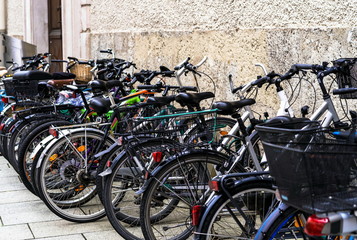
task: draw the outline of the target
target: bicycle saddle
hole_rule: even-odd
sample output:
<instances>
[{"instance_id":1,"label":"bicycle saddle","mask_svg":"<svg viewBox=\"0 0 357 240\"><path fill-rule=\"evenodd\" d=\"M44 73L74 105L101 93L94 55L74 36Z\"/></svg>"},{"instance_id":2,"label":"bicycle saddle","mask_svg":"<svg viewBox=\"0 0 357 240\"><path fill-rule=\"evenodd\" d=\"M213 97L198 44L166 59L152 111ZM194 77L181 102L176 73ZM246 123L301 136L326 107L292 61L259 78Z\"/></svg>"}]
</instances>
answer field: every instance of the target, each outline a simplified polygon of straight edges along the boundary
<instances>
[{"instance_id":1,"label":"bicycle saddle","mask_svg":"<svg viewBox=\"0 0 357 240\"><path fill-rule=\"evenodd\" d=\"M202 100L215 97L214 93L210 92L204 92L200 93L181 93L177 94L175 100L183 106L188 105L199 105L199 104Z\"/></svg>"},{"instance_id":2,"label":"bicycle saddle","mask_svg":"<svg viewBox=\"0 0 357 240\"><path fill-rule=\"evenodd\" d=\"M173 101L175 100L176 95L170 95L172 96L158 97L150 97L147 99L147 103L150 104L154 105L163 106L167 105Z\"/></svg>"},{"instance_id":3,"label":"bicycle saddle","mask_svg":"<svg viewBox=\"0 0 357 240\"><path fill-rule=\"evenodd\" d=\"M255 104L256 101L253 99L242 99L244 100L234 101L223 101L215 102L212 106L213 109L218 109L220 114L227 115L232 115L240 108L251 105Z\"/></svg>"},{"instance_id":4,"label":"bicycle saddle","mask_svg":"<svg viewBox=\"0 0 357 240\"><path fill-rule=\"evenodd\" d=\"M91 99L89 104L90 108L91 108L99 115L101 115L106 113L110 110L111 102L110 104L110 99L106 98L99 97L95 97ZM117 99L115 99L115 102L117 103L120 101Z\"/></svg>"},{"instance_id":5,"label":"bicycle saddle","mask_svg":"<svg viewBox=\"0 0 357 240\"><path fill-rule=\"evenodd\" d=\"M15 80L46 80L53 79L53 78L52 74L43 71L33 70L31 71L21 71L14 73L13 78Z\"/></svg>"}]
</instances>

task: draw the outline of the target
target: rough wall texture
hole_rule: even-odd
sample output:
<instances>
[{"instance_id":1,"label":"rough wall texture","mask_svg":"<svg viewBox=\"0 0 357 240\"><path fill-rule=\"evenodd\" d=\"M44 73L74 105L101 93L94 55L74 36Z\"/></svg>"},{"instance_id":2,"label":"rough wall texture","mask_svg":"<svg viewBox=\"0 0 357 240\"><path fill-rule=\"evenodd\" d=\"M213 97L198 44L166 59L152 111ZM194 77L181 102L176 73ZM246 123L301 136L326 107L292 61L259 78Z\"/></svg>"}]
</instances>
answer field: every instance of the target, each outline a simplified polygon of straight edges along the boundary
<instances>
[{"instance_id":1,"label":"rough wall texture","mask_svg":"<svg viewBox=\"0 0 357 240\"><path fill-rule=\"evenodd\" d=\"M185 0L141 1L135 0L120 2L113 0L102 1L98 0L92 0L91 16L92 50L92 56L100 56L97 51L102 48L113 48L121 57L135 61L140 68L157 69L159 65L165 65L171 68L189 56L197 63L203 56L208 56L208 61L200 69L212 77L217 87L216 94L218 99L233 100L234 96L230 95L227 74L232 73L235 85L239 85L251 80L263 72L253 65L258 62L265 64L268 69L283 72L288 70L291 64L298 63L319 63L343 57L357 57L357 42L356 33L357 19L357 0L342 1L332 0L310 0L296 1L274 0L249 1L203 0L191 1ZM272 88L267 92L261 89L258 100L259 104L258 110L267 109L272 113L277 107L278 101ZM304 84L300 96L294 105L296 111L303 105L312 105L314 95L310 84ZM199 84L203 90L213 90L213 86L207 78L202 77ZM317 95L317 99L321 99L321 95Z\"/></svg>"},{"instance_id":2,"label":"rough wall texture","mask_svg":"<svg viewBox=\"0 0 357 240\"><path fill-rule=\"evenodd\" d=\"M23 0L17 1L9 0L5 0L6 12L7 12L6 21L7 34L11 36L16 37L20 39L24 39L24 2Z\"/></svg>"}]
</instances>

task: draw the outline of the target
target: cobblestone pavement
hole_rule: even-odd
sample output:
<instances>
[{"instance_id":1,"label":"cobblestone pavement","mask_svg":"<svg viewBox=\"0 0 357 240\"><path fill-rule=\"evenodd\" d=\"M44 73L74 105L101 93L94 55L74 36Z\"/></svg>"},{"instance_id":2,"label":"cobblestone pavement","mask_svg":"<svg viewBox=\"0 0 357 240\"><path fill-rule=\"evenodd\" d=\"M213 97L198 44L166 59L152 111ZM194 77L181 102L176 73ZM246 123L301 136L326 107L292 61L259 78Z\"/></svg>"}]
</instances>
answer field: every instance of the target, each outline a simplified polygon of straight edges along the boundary
<instances>
[{"instance_id":1,"label":"cobblestone pavement","mask_svg":"<svg viewBox=\"0 0 357 240\"><path fill-rule=\"evenodd\" d=\"M0 156L0 240L18 240L31 239L54 240L100 240L123 239L114 230L106 218L95 222L81 224L69 222L58 217L50 211L42 201L25 188L17 174L4 158ZM133 231L138 231L138 228L134 228Z\"/></svg>"}]
</instances>

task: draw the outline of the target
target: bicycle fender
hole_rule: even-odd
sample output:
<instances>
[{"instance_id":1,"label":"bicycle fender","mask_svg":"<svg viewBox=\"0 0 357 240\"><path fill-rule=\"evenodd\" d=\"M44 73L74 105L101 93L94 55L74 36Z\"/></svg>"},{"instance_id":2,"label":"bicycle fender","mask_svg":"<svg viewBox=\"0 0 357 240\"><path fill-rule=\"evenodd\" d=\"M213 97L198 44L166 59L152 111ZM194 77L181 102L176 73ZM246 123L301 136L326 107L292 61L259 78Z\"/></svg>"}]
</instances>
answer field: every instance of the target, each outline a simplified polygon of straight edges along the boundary
<instances>
[{"instance_id":1,"label":"bicycle fender","mask_svg":"<svg viewBox=\"0 0 357 240\"><path fill-rule=\"evenodd\" d=\"M271 226L281 214L285 212L290 207L284 203L280 203L278 207L265 219L258 231L254 238L254 240L259 240L263 239L265 234L269 229Z\"/></svg>"},{"instance_id":2,"label":"bicycle fender","mask_svg":"<svg viewBox=\"0 0 357 240\"><path fill-rule=\"evenodd\" d=\"M109 167L105 170L99 174L98 175L98 176L103 177L105 177L111 174L113 169L114 169L119 162L121 158L125 156L126 152L125 151L121 151L118 156L116 156L114 160L112 162L110 167Z\"/></svg>"}]
</instances>

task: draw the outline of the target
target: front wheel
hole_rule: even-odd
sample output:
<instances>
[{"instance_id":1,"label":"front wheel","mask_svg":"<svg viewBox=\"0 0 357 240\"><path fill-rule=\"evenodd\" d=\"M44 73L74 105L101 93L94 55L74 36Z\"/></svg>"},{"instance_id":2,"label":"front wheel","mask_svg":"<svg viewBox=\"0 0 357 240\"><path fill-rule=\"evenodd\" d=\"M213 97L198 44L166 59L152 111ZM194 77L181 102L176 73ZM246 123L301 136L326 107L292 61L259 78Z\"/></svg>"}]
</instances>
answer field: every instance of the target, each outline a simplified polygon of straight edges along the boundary
<instances>
[{"instance_id":1,"label":"front wheel","mask_svg":"<svg viewBox=\"0 0 357 240\"><path fill-rule=\"evenodd\" d=\"M218 194L207 204L206 209L200 221L200 226L196 232L196 239L204 240L213 239L229 239L252 238L268 214L277 206L278 202L275 197L275 191L271 180L267 179L262 179L262 180L253 177L251 181L242 181L235 184L233 188L229 189L231 198L224 194Z\"/></svg>"}]
</instances>

